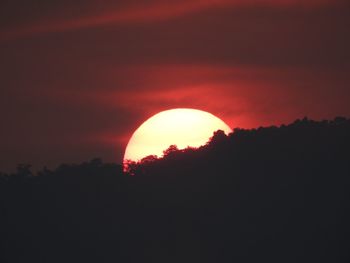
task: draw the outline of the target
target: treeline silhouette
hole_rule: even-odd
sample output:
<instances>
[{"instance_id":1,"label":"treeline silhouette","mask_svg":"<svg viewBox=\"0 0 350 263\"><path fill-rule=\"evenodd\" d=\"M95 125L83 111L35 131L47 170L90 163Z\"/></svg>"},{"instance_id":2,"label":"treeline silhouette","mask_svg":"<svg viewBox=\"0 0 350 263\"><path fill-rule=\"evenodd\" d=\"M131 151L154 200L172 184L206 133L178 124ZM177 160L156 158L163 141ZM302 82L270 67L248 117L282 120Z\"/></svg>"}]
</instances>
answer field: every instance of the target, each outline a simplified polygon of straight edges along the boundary
<instances>
[{"instance_id":1,"label":"treeline silhouette","mask_svg":"<svg viewBox=\"0 0 350 263\"><path fill-rule=\"evenodd\" d=\"M288 125L247 130L235 129L233 133L227 136L221 131L217 131L206 145L197 149L178 150L175 144L166 150L163 157L149 156L138 163L129 162L125 173L122 165L104 163L99 159L80 164L63 164L54 170L44 169L34 175L27 164L19 165L16 173L0 175L0 237L1 245L0 262L196 262L350 262L350 119L338 117L331 121L313 121L305 118Z\"/></svg>"}]
</instances>

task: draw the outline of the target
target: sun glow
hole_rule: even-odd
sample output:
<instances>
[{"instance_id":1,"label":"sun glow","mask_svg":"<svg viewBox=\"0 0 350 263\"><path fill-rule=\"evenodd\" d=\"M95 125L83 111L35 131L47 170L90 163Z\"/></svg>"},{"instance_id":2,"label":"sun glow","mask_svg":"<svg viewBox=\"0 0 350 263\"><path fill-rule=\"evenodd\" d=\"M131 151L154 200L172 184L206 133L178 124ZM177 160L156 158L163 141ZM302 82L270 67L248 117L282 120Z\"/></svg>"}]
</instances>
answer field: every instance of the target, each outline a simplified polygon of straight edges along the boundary
<instances>
[{"instance_id":1,"label":"sun glow","mask_svg":"<svg viewBox=\"0 0 350 263\"><path fill-rule=\"evenodd\" d=\"M147 156L152 155L162 156L164 150L165 150L171 145L175 145L180 149L184 149L188 147L198 147L206 144L215 131L222 130L227 134L232 131L228 125L218 118L207 112L194 109L179 108L161 112L153 116L147 120L134 132L127 145L124 157L124 163L128 160L134 161L138 161Z\"/></svg>"}]
</instances>

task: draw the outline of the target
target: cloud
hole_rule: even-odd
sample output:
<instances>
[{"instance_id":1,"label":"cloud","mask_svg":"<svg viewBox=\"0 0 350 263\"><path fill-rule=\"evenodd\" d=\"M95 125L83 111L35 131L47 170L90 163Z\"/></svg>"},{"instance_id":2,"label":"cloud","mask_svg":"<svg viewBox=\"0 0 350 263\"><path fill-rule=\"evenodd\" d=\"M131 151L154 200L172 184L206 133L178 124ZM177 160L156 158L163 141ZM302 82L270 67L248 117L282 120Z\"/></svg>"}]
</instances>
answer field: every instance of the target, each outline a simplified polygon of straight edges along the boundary
<instances>
[{"instance_id":1,"label":"cloud","mask_svg":"<svg viewBox=\"0 0 350 263\"><path fill-rule=\"evenodd\" d=\"M139 118L132 118L125 122L128 127L122 132L123 136L138 126L141 121L162 110L179 107L188 107L197 108L208 111L223 118L231 127L252 127L290 122L302 115L308 115L315 118L330 118L335 111L341 113L346 108L348 95L345 87L350 83L347 77L347 70L341 71L331 71L323 69L312 69L296 67L283 68L275 67L255 67L249 66L243 67L221 66L209 65L164 64L160 65L150 65L146 68L139 66L132 66L114 70L125 78L115 78L116 74L111 71L105 74L109 87L86 90L82 93L79 89L58 89L56 93L50 92L53 100L60 100L65 103L69 103L114 112L119 116L118 112L131 112ZM328 87L332 85L332 92ZM328 113L331 108L332 115Z\"/></svg>"},{"instance_id":2,"label":"cloud","mask_svg":"<svg viewBox=\"0 0 350 263\"><path fill-rule=\"evenodd\" d=\"M32 36L1 42L0 119L5 128L1 130L0 148L9 153L7 160L0 160L0 169L22 161L37 164L57 164L63 161L82 161L97 155L109 161L120 160L129 136L145 119L162 110L177 107L193 107L209 111L223 119L232 127L252 127L290 122L305 115L319 119L349 114L349 50L350 42L348 9L337 6L341 1L175 1L169 6L162 1L86 1L82 2L58 0L33 2L29 0L19 5L13 1L9 2L9 9L1 9L1 38L5 37L4 32L18 36L26 32ZM62 31L58 34L40 34L45 33Z\"/></svg>"},{"instance_id":3,"label":"cloud","mask_svg":"<svg viewBox=\"0 0 350 263\"><path fill-rule=\"evenodd\" d=\"M248 128L276 124L287 123L306 115L312 118L322 119L350 113L348 105L349 98L348 87L350 83L347 70L312 69L297 67L282 68L278 67L236 66L201 64L148 64L148 66L139 65L96 71L94 76L92 72L84 74L92 77L84 79L82 86L77 86L81 76L63 79L57 83L49 79L37 86L26 87L24 83L19 86L23 89L8 91L7 95L0 98L2 110L0 116L1 120L4 125L0 142L1 148L9 153L8 158L0 163L3 167L14 166L13 162L30 162L36 165L48 164L52 167L62 162L79 162L95 156L100 156L109 161L120 161L128 139L132 133L143 121L159 111L177 107L197 108L211 112L221 118L231 126ZM90 82L89 88L83 85ZM29 80L21 76L25 82Z\"/></svg>"},{"instance_id":4,"label":"cloud","mask_svg":"<svg viewBox=\"0 0 350 263\"><path fill-rule=\"evenodd\" d=\"M54 15L50 18L50 13L42 15L35 11L41 7L32 8L38 3L26 4L27 8L37 15L26 20L26 25L13 25L3 29L1 33L1 39L8 39L43 33L54 32L61 32L84 28L97 27L111 25L152 22L172 19L177 17L210 9L215 9L243 7L253 8L260 7L287 8L293 8L306 9L318 7L330 6L343 3L342 0L333 1L327 0L308 1L296 0L197 0L180 0L171 2L157 1L148 1L142 4L132 1L130 5L123 1L118 6L108 1L105 7L101 8L101 3L93 1L78 5L70 2L62 2L60 5L56 4L56 10L46 8L46 12L52 12ZM4 11L11 12L11 4L8 11L5 4ZM72 9L76 11L71 14L66 10ZM96 12L90 11L98 9ZM22 20L19 16L18 20Z\"/></svg>"}]
</instances>

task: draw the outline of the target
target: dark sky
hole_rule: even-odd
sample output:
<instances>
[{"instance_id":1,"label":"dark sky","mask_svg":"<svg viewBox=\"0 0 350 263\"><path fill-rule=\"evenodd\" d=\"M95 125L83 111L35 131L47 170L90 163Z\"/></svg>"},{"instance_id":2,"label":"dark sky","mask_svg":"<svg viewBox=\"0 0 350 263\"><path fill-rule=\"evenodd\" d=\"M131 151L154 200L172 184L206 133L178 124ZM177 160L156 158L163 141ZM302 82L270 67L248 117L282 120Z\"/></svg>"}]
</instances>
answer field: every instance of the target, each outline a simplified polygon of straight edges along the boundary
<instances>
[{"instance_id":1,"label":"dark sky","mask_svg":"<svg viewBox=\"0 0 350 263\"><path fill-rule=\"evenodd\" d=\"M86 0L82 1L54 0L28 0L24 1L2 0L0 6L0 55L1 61L0 88L0 119L1 123L0 146L0 171L14 170L17 163L30 163L37 167L48 165L51 169L63 162L78 162L101 156L106 161L121 162L125 146L133 131L147 118L160 111L176 107L192 107L208 111L220 117L232 127L247 128L286 123L305 116L316 119L332 118L338 115L350 117L350 1L332 0L178 0L167 1L153 0L133 1Z\"/></svg>"}]
</instances>

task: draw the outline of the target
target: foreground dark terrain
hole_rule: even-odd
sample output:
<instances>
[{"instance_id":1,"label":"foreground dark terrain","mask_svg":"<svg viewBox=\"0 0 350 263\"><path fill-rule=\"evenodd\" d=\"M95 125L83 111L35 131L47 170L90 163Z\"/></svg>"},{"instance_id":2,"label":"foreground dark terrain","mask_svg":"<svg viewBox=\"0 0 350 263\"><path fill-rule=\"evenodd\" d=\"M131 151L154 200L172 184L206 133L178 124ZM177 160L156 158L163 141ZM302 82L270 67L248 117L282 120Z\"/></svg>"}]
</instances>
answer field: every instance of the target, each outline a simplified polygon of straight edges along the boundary
<instances>
[{"instance_id":1,"label":"foreground dark terrain","mask_svg":"<svg viewBox=\"0 0 350 263\"><path fill-rule=\"evenodd\" d=\"M305 119L297 121L287 126L243 130L237 129L229 137L218 130L207 145L197 150L191 149L177 151L175 147L168 148L163 159L147 157L139 164L129 164L129 173L124 173L120 165L102 163L99 159L77 165L63 165L52 171L45 169L34 176L27 165L20 165L16 174L0 175L0 235L1 245L0 262L177 262L328 262L350 262L350 121L342 117L331 121L316 122Z\"/></svg>"}]
</instances>

